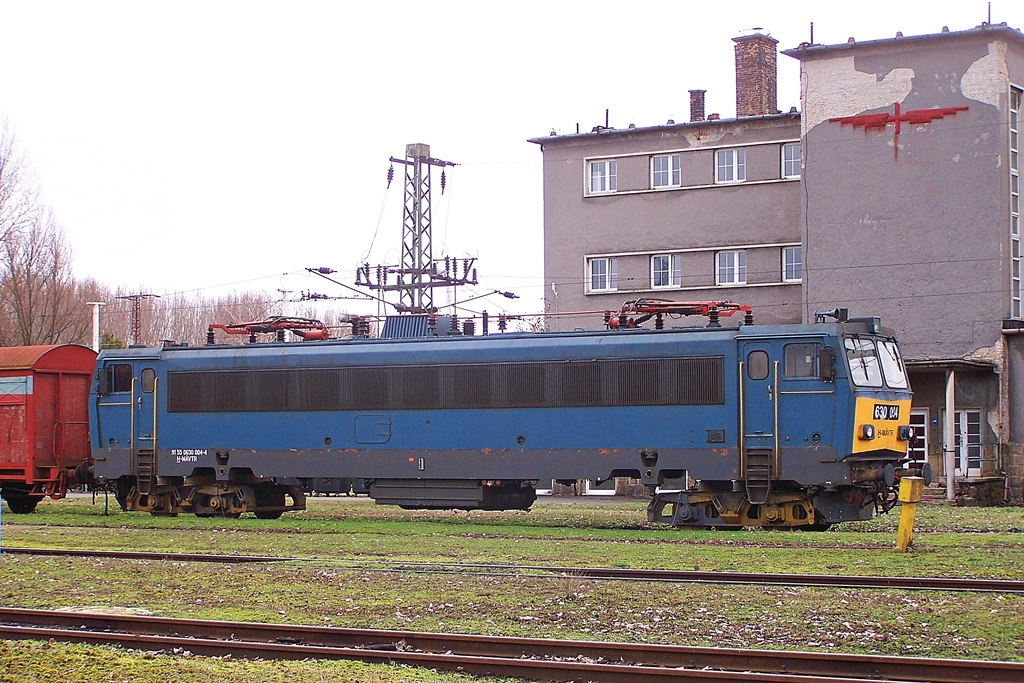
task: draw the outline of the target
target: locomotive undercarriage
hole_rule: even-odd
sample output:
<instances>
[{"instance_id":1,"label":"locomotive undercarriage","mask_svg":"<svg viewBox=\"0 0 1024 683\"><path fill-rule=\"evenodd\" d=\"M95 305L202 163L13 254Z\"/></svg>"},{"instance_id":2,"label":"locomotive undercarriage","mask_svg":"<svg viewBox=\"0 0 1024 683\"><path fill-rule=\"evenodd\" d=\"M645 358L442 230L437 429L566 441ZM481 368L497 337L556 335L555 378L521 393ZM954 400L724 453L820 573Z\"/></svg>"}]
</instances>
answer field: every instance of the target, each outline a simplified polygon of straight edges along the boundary
<instances>
[{"instance_id":1,"label":"locomotive undercarriage","mask_svg":"<svg viewBox=\"0 0 1024 683\"><path fill-rule=\"evenodd\" d=\"M136 477L126 476L117 480L116 497L123 510L148 512L160 516L190 513L200 517L239 517L242 513L251 512L259 519L278 519L285 511L305 510L305 494L298 486L280 486L269 480L263 480L253 477L239 477L236 481L216 482L212 476L176 477L159 478L147 486L139 486ZM287 498L291 498L291 504L287 504ZM140 489L148 489L144 494Z\"/></svg>"},{"instance_id":2,"label":"locomotive undercarriage","mask_svg":"<svg viewBox=\"0 0 1024 683\"><path fill-rule=\"evenodd\" d=\"M774 482L776 489L769 493L764 503L758 504L750 502L740 482L701 482L700 486L686 491L658 493L652 499L648 507L648 520L682 528L702 528L737 529L746 526L759 526L773 528L798 528L810 530L823 530L837 522L871 519L878 493L873 487L849 486L826 490L815 487L808 489L780 490L779 482Z\"/></svg>"}]
</instances>

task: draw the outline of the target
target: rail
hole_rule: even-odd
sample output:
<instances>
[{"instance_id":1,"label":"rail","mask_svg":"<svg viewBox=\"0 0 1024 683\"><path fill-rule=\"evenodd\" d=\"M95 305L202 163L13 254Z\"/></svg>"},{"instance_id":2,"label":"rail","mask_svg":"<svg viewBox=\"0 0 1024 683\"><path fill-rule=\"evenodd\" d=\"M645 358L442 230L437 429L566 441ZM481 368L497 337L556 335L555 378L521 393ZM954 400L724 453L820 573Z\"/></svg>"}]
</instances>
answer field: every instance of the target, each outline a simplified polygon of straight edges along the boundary
<instances>
[{"instance_id":1,"label":"rail","mask_svg":"<svg viewBox=\"0 0 1024 683\"><path fill-rule=\"evenodd\" d=\"M482 574L524 577L572 577L598 580L783 586L870 589L926 590L958 592L986 592L1024 594L1024 580L1005 579L893 576L793 574L622 568L471 563L447 563L388 561L348 563L313 557L268 556L136 551L117 551L13 547L2 550L9 554L185 562L240 563L290 562L295 563L330 563L332 567L355 571L372 571L437 574L442 573Z\"/></svg>"},{"instance_id":2,"label":"rail","mask_svg":"<svg viewBox=\"0 0 1024 683\"><path fill-rule=\"evenodd\" d=\"M482 675L512 676L537 680L569 681L583 678L601 683L615 683L639 680L691 681L773 681L777 683L900 681L1007 683L1024 680L1024 663L854 655L831 652L793 652L592 641L579 641L420 632L220 621L0 608L0 638L46 640L74 643L117 644L137 649L166 650L177 648L201 655L286 659L348 659L381 663L395 663Z\"/></svg>"}]
</instances>

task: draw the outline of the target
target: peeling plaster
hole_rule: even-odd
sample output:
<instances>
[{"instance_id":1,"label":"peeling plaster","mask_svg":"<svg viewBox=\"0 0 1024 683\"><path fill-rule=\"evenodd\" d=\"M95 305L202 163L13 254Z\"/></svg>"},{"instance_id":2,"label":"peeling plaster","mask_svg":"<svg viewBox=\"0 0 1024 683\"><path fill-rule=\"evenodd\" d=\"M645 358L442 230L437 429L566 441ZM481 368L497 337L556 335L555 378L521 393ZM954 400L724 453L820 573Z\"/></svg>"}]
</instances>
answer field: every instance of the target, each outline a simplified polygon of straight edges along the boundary
<instances>
[{"instance_id":1,"label":"peeling plaster","mask_svg":"<svg viewBox=\"0 0 1024 683\"><path fill-rule=\"evenodd\" d=\"M997 373L1001 372L1004 365L1004 349L1001 339L991 346L976 349L965 357L969 360L991 362L995 364Z\"/></svg>"},{"instance_id":2,"label":"peeling plaster","mask_svg":"<svg viewBox=\"0 0 1024 683\"><path fill-rule=\"evenodd\" d=\"M999 98L1007 92L1009 87L1009 77L1006 56L1007 44L1002 41L988 44L988 54L972 63L961 79L960 89L965 97L997 107L999 106Z\"/></svg>"},{"instance_id":3,"label":"peeling plaster","mask_svg":"<svg viewBox=\"0 0 1024 683\"><path fill-rule=\"evenodd\" d=\"M855 59L852 55L834 59L804 61L803 78L804 89L802 123L804 135L815 126L832 117L851 116L873 109L890 106L895 102L902 102L912 91L913 69L903 67L892 69L880 81L875 74L858 71L855 66ZM808 90L807 83L815 83L815 90Z\"/></svg>"}]
</instances>

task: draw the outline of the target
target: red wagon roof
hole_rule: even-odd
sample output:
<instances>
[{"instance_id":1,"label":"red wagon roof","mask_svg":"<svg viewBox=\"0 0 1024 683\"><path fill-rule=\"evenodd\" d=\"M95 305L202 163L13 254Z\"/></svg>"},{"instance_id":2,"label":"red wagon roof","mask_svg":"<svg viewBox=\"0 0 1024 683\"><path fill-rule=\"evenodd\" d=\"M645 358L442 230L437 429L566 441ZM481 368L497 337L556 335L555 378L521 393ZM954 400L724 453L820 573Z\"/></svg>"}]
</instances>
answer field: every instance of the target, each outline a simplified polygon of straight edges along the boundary
<instances>
[{"instance_id":1,"label":"red wagon roof","mask_svg":"<svg viewBox=\"0 0 1024 683\"><path fill-rule=\"evenodd\" d=\"M10 347L0 347L0 371L19 370L42 370L91 373L97 353L86 347L77 345L40 345L36 346Z\"/></svg>"}]
</instances>

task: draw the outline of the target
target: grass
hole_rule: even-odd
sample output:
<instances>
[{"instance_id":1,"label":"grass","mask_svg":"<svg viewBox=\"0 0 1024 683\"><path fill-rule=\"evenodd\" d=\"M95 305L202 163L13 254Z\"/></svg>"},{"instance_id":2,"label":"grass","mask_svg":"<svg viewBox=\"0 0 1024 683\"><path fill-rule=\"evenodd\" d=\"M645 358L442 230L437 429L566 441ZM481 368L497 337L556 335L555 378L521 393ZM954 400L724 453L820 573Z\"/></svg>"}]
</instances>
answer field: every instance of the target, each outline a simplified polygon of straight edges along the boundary
<instances>
[{"instance_id":1,"label":"grass","mask_svg":"<svg viewBox=\"0 0 1024 683\"><path fill-rule=\"evenodd\" d=\"M413 668L376 665L344 661L277 661L237 660L190 656L188 652L170 653L153 653L116 648L27 641L8 642L0 641L0 683L22 683L29 681L44 683L54 682L163 683L174 681L202 683L222 683L226 681L259 681L263 683L324 683L342 681L357 681L361 683L464 683L481 679L455 674L447 674Z\"/></svg>"},{"instance_id":2,"label":"grass","mask_svg":"<svg viewBox=\"0 0 1024 683\"><path fill-rule=\"evenodd\" d=\"M367 571L357 565L378 560L439 561L862 574L933 575L1024 578L1024 508L952 508L922 505L911 553L893 552L897 515L817 533L759 531L682 531L646 524L642 503L538 503L532 512L480 513L406 511L349 498L311 498L308 511L277 520L168 518L110 511L81 498L41 504L32 516L3 515L4 545L265 554L304 557L301 561L267 565L229 565L0 555L0 600L4 605L40 608L135 608L166 616L528 636L787 649L826 649L843 652L1024 661L1024 596L1012 595L603 582L573 574L546 578L456 574L419 574ZM23 674L1 680L95 680L72 673L100 659L117 680L277 679L241 668L258 664L164 655L144 656L110 649L16 643L0 645L0 672L31 661L47 672L52 660L69 664L52 669L69 675ZM411 680L408 670L370 669L312 669L288 674L291 680ZM462 680L437 674L421 680ZM134 669L117 669L126 656Z\"/></svg>"}]
</instances>

